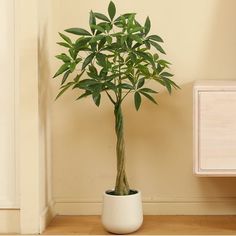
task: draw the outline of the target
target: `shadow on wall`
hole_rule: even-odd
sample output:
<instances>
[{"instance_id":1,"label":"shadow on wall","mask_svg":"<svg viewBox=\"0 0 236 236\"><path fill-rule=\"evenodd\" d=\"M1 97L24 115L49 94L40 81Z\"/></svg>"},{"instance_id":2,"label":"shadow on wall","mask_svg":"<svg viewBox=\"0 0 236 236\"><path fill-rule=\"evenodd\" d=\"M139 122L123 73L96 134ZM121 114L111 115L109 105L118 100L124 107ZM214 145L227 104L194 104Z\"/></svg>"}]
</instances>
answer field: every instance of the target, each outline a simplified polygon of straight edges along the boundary
<instances>
[{"instance_id":1,"label":"shadow on wall","mask_svg":"<svg viewBox=\"0 0 236 236\"><path fill-rule=\"evenodd\" d=\"M193 83L188 83L181 86L181 90L173 91L171 96L165 91L157 95L158 107L144 99L142 108L138 113L133 109L128 110L127 108L132 106L132 104L127 104L125 109L126 123L127 157L127 166L132 184L143 190L144 195L144 199L150 198L167 200L171 198L175 195L181 197L181 193L180 189L189 184L185 181L192 176L192 87ZM157 188L159 196L157 196Z\"/></svg>"},{"instance_id":2,"label":"shadow on wall","mask_svg":"<svg viewBox=\"0 0 236 236\"><path fill-rule=\"evenodd\" d=\"M51 196L51 186L49 186L50 180L50 171L51 165L50 167L51 156L50 149L51 151L50 132L50 111L49 100L51 92L49 83L50 75L49 61L48 60L49 56L47 39L48 35L48 29L45 23L40 30L40 34L41 38L39 38L38 43L39 47L38 48L39 74L39 133L40 151L39 149L40 155L41 177L42 182L40 183L42 188L41 193L45 204L50 200Z\"/></svg>"},{"instance_id":3,"label":"shadow on wall","mask_svg":"<svg viewBox=\"0 0 236 236\"><path fill-rule=\"evenodd\" d=\"M148 102L144 101L143 108L139 113L135 113L132 109L128 110L127 108L133 105L128 103L125 110L126 123L127 167L131 184L143 191L144 201L154 200L161 201L183 201L187 202L198 201L207 202L216 199L223 201L235 197L236 190L232 187L236 185L236 178L225 177L211 178L195 176L193 172L193 127L192 96L193 82L181 85L181 90L172 92L174 93L170 96L167 92L163 92L158 95L159 107L154 106Z\"/></svg>"},{"instance_id":4,"label":"shadow on wall","mask_svg":"<svg viewBox=\"0 0 236 236\"><path fill-rule=\"evenodd\" d=\"M209 32L209 36L208 43L205 49L205 54L206 56L201 67L203 69L201 73L209 75L209 78L205 79L236 79L236 29L235 25L236 19L236 0L229 0L225 1L221 0L218 3L212 23L211 31Z\"/></svg>"}]
</instances>

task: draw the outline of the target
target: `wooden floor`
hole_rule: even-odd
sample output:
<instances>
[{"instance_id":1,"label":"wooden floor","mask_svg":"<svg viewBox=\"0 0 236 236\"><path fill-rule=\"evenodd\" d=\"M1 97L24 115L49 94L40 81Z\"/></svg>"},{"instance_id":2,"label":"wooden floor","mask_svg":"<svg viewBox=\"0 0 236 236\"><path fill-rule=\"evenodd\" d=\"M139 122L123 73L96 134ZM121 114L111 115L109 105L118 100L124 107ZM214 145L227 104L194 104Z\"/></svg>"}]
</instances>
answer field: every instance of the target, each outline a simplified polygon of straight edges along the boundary
<instances>
[{"instance_id":1,"label":"wooden floor","mask_svg":"<svg viewBox=\"0 0 236 236\"><path fill-rule=\"evenodd\" d=\"M144 216L144 221L143 225L139 231L132 234L136 235L236 235L236 216ZM56 216L47 228L43 234L52 235L105 235L109 234L103 228L101 224L99 216Z\"/></svg>"}]
</instances>

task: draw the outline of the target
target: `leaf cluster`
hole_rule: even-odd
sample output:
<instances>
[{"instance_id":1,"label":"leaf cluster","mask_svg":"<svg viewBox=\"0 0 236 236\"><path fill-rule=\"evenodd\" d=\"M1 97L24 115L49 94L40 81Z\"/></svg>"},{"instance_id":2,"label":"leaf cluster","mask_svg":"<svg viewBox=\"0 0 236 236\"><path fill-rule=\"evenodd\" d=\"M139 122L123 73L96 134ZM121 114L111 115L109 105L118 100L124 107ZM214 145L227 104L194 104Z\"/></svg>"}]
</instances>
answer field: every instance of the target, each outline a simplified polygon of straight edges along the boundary
<instances>
[{"instance_id":1,"label":"leaf cluster","mask_svg":"<svg viewBox=\"0 0 236 236\"><path fill-rule=\"evenodd\" d=\"M57 98L70 88L82 91L77 99L91 96L95 104L99 107L102 93L105 93L114 105L121 104L128 94L133 94L135 107L138 110L141 104L142 98L148 98L151 102L156 103L154 95L158 92L147 86L147 80L153 80L164 86L170 94L173 88L179 88L177 84L171 79L173 75L167 71L170 64L169 62L160 58L160 54L166 54L161 45L163 41L161 37L153 34L149 34L151 27L151 22L148 16L143 25L138 22L135 13L128 13L121 15L116 18L116 8L112 0L108 7L108 15L91 11L89 18L89 30L78 28L71 28L64 30L68 33L76 35L78 38L74 41L65 34L59 33L62 41L57 43L67 49L67 53L62 53L55 57L63 63L55 74L54 78L62 75L60 91Z\"/></svg>"}]
</instances>

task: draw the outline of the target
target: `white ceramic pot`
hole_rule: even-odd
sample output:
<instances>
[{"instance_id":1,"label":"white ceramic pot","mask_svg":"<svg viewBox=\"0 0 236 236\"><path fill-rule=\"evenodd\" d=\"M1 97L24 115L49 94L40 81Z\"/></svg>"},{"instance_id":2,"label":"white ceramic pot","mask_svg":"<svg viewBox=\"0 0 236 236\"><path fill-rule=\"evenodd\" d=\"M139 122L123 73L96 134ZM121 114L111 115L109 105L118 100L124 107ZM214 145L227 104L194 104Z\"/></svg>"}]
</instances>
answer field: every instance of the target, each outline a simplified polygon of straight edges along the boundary
<instances>
[{"instance_id":1,"label":"white ceramic pot","mask_svg":"<svg viewBox=\"0 0 236 236\"><path fill-rule=\"evenodd\" d=\"M127 234L135 231L139 229L142 224L143 220L143 215L142 206L141 195L140 191L136 191L136 193L130 195L126 195L122 196L112 195L108 193L110 191L104 192L103 198L102 221L104 228L108 231L112 233L119 234Z\"/></svg>"}]
</instances>

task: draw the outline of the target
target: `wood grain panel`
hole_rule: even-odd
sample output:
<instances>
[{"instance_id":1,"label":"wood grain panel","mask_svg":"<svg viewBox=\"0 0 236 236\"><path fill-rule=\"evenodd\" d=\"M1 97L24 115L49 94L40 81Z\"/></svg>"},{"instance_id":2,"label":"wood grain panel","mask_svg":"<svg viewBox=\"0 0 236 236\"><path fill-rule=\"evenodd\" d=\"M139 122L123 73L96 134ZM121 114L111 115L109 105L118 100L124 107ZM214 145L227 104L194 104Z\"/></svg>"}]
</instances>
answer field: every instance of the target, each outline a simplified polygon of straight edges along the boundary
<instances>
[{"instance_id":1,"label":"wood grain panel","mask_svg":"<svg viewBox=\"0 0 236 236\"><path fill-rule=\"evenodd\" d=\"M208 92L200 92L199 95L199 146L200 168L205 169L229 170L236 169L236 92L230 91L212 91Z\"/></svg>"}]
</instances>

